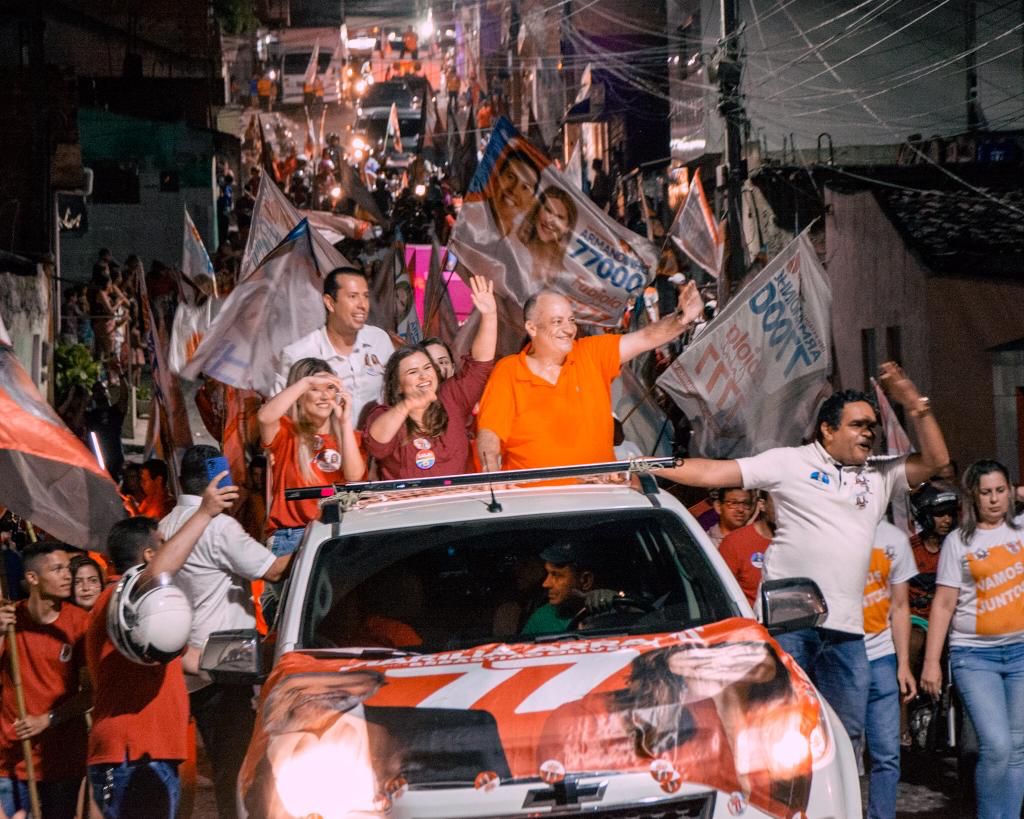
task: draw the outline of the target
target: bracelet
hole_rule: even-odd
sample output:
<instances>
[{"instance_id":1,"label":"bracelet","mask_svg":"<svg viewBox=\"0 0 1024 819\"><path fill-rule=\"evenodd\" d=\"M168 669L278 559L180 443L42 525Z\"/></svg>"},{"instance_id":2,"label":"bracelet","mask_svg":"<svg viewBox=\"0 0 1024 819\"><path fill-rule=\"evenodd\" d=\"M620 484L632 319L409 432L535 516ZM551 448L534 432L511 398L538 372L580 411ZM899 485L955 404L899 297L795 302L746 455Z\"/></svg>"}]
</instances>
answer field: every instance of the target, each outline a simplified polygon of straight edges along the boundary
<instances>
[{"instance_id":1,"label":"bracelet","mask_svg":"<svg viewBox=\"0 0 1024 819\"><path fill-rule=\"evenodd\" d=\"M910 416L914 418L920 418L930 414L931 412L930 399L926 396L920 396L917 402L917 407L909 411Z\"/></svg>"}]
</instances>

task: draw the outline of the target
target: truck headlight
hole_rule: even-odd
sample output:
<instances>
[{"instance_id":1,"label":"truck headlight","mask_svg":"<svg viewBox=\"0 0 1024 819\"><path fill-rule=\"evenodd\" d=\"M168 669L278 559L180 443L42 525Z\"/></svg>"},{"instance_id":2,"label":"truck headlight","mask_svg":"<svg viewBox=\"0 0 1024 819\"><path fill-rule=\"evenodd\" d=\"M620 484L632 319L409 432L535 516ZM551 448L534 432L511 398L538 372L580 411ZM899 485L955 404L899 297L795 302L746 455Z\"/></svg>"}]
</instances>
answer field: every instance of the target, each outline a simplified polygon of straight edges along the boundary
<instances>
[{"instance_id":1,"label":"truck headlight","mask_svg":"<svg viewBox=\"0 0 1024 819\"><path fill-rule=\"evenodd\" d=\"M353 742L321 742L314 735L310 735L310 741L299 743L291 755L274 766L277 793L285 809L295 817L318 815L324 819L350 819L354 816L378 816L375 801L375 780L370 762Z\"/></svg>"}]
</instances>

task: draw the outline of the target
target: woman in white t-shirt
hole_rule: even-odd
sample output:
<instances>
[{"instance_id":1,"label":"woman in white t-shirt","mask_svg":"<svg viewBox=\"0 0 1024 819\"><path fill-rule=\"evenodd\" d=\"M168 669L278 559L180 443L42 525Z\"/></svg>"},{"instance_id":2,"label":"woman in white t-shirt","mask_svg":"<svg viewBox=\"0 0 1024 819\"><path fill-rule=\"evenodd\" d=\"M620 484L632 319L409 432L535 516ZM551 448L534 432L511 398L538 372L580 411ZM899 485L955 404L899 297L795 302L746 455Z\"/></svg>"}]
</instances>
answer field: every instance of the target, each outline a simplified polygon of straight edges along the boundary
<instances>
[{"instance_id":1,"label":"woman in white t-shirt","mask_svg":"<svg viewBox=\"0 0 1024 819\"><path fill-rule=\"evenodd\" d=\"M985 459L970 465L963 478L965 501L960 528L946 537L939 562L936 591L931 611L921 689L938 698L942 681L940 659L947 630L951 622L950 657L953 677L979 738L979 756L975 776L979 819L1019 819L1024 798L1024 515L1014 517L1014 489L1005 465Z\"/></svg>"}]
</instances>

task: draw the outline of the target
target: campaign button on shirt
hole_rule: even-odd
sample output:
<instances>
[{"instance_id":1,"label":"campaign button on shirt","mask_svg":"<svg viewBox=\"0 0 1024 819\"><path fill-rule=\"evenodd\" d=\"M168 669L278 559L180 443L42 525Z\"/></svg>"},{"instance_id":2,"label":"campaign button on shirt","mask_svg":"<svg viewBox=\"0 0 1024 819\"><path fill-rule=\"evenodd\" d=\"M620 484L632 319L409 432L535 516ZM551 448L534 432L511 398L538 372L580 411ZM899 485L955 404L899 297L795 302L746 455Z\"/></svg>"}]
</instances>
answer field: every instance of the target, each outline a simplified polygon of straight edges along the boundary
<instances>
[{"instance_id":1,"label":"campaign button on shirt","mask_svg":"<svg viewBox=\"0 0 1024 819\"><path fill-rule=\"evenodd\" d=\"M422 470L430 469L436 463L436 456L432 449L430 449L417 451L415 462L417 467Z\"/></svg>"},{"instance_id":2,"label":"campaign button on shirt","mask_svg":"<svg viewBox=\"0 0 1024 819\"><path fill-rule=\"evenodd\" d=\"M753 566L758 569L763 569L764 563L764 552L754 552L751 556L750 561Z\"/></svg>"},{"instance_id":3,"label":"campaign button on shirt","mask_svg":"<svg viewBox=\"0 0 1024 819\"><path fill-rule=\"evenodd\" d=\"M432 447L431 443L428 439L420 437L413 439L413 443L414 447L418 450L430 450Z\"/></svg>"}]
</instances>

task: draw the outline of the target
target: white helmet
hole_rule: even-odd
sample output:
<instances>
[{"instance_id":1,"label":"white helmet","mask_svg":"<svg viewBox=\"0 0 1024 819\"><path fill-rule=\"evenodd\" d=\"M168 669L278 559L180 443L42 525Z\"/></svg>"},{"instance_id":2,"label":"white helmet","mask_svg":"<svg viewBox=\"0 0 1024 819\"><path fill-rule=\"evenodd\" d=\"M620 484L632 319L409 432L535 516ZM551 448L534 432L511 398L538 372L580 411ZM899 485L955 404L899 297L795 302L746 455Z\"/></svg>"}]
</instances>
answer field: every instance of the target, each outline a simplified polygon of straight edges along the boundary
<instances>
[{"instance_id":1,"label":"white helmet","mask_svg":"<svg viewBox=\"0 0 1024 819\"><path fill-rule=\"evenodd\" d=\"M127 571L119 581L107 609L107 632L118 651L130 661L144 665L155 665L168 662L181 654L187 643L192 623L192 608L184 593L165 579L154 579L144 572L145 566L141 564Z\"/></svg>"}]
</instances>

